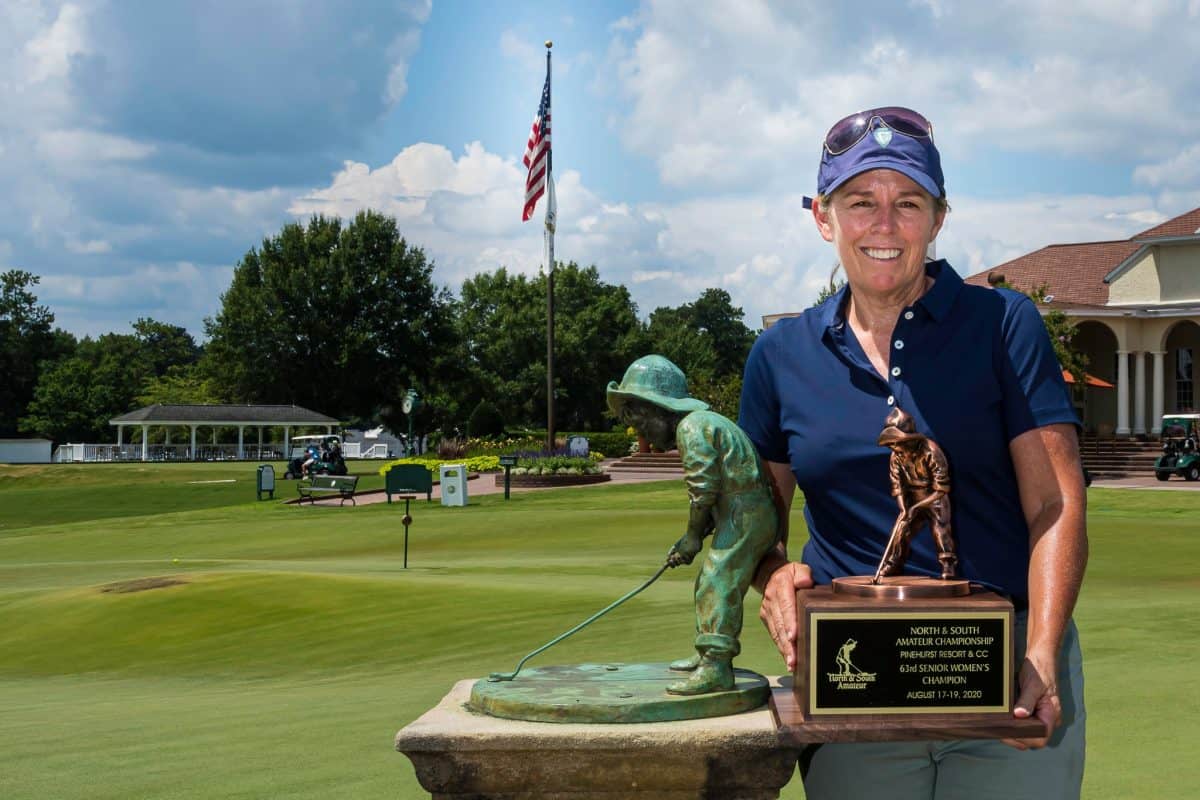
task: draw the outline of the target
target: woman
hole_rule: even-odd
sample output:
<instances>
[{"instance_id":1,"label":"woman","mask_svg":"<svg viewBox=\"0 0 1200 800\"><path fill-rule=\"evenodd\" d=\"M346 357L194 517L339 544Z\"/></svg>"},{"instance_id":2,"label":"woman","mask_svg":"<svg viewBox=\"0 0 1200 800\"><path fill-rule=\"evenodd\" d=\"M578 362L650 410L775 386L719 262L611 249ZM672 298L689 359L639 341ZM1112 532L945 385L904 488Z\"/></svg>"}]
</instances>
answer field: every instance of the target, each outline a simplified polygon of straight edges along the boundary
<instances>
[{"instance_id":1,"label":"woman","mask_svg":"<svg viewBox=\"0 0 1200 800\"><path fill-rule=\"evenodd\" d=\"M795 591L845 575L873 575L897 512L888 477L888 451L876 443L884 420L895 406L911 415L918 431L939 443L950 465L952 515L961 575L1011 597L1017 612L1018 695L1014 715L1041 719L1047 736L1031 740L828 744L806 751L801 766L809 799L881 796L896 798L1078 798L1083 768L1084 716L1079 646L1071 615L1086 563L1085 498L1072 408L1043 323L1034 305L1020 293L967 286L946 262L925 259L948 211L942 171L930 123L914 111L891 106L850 116L831 127L824 144L812 212L820 235L835 246L848 285L819 306L778 323L758 338L746 365L740 420L775 480L779 503L789 509L796 486L804 492L809 538L799 562L788 559L786 539L760 562L754 584L764 592L761 616L790 670L797 664ZM915 537L906 572L941 575L932 536Z\"/></svg>"}]
</instances>

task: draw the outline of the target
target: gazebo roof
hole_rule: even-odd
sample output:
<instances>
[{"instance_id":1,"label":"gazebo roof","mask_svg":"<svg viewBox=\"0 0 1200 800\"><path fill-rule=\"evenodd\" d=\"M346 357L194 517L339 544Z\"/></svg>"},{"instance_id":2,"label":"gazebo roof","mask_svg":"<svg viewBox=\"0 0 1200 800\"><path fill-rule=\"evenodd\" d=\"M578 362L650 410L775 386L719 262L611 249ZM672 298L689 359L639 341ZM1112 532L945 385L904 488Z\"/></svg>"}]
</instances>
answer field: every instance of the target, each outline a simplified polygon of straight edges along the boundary
<instances>
[{"instance_id":1,"label":"gazebo roof","mask_svg":"<svg viewBox=\"0 0 1200 800\"><path fill-rule=\"evenodd\" d=\"M293 425L338 425L338 420L299 406L287 405L173 405L154 404L110 419L109 424L179 424L183 425L200 424Z\"/></svg>"}]
</instances>

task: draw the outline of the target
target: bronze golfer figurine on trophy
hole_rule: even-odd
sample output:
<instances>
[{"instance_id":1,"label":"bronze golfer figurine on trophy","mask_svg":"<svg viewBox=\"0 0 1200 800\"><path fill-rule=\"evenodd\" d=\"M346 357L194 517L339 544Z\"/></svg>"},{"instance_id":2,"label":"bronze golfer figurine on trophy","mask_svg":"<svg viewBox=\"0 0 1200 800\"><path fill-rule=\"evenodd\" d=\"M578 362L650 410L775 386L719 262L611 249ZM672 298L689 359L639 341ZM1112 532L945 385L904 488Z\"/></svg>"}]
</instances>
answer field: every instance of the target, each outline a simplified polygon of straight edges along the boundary
<instances>
[{"instance_id":1,"label":"bronze golfer figurine on trophy","mask_svg":"<svg viewBox=\"0 0 1200 800\"><path fill-rule=\"evenodd\" d=\"M774 690L771 703L781 730L795 742L909 740L1040 736L1043 728L1037 719L1013 719L1014 688L1013 605L1006 599L956 576L958 560L951 528L951 480L946 457L936 442L917 432L912 417L897 407L889 413L877 442L891 449L889 479L900 510L875 575L835 578L832 585L797 591L799 656L791 687ZM903 575L911 540L927 526L935 540L942 577Z\"/></svg>"}]
</instances>

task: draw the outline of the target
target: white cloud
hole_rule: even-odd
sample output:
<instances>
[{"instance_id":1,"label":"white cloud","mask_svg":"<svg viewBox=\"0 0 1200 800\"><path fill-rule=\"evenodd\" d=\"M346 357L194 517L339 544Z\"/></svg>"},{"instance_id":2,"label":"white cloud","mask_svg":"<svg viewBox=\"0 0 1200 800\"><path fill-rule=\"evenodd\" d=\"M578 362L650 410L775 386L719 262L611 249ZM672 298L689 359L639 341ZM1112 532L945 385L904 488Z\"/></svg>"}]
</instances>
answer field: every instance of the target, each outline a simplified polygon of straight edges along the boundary
<instances>
[{"instance_id":1,"label":"white cloud","mask_svg":"<svg viewBox=\"0 0 1200 800\"><path fill-rule=\"evenodd\" d=\"M302 0L281 4L134 5L96 0L0 2L0 185L5 186L6 214L0 221L1 258L42 277L42 302L50 301L59 323L77 332L120 330L143 312L117 310L145 304L145 314L176 321L198 334L202 317L215 311L235 260L262 237L279 229L295 190L338 163L331 155L361 141L365 131L406 94L408 65L419 50L421 26L432 10L428 0L389 3L385 8Z\"/></svg>"},{"instance_id":2,"label":"white cloud","mask_svg":"<svg viewBox=\"0 0 1200 800\"><path fill-rule=\"evenodd\" d=\"M1200 182L1200 144L1195 144L1158 163L1140 165L1134 171L1134 178L1137 182L1154 188L1169 187L1176 188L1191 187Z\"/></svg>"},{"instance_id":3,"label":"white cloud","mask_svg":"<svg viewBox=\"0 0 1200 800\"><path fill-rule=\"evenodd\" d=\"M232 276L232 268L225 266L203 266L188 262L155 263L140 265L128 271L102 275L70 272L43 275L38 289L39 301L51 307L57 323L79 334L97 335L113 331L125 332L137 317L148 317L190 328L194 334L199 333L195 321L213 313L212 298L227 288Z\"/></svg>"},{"instance_id":4,"label":"white cloud","mask_svg":"<svg viewBox=\"0 0 1200 800\"><path fill-rule=\"evenodd\" d=\"M947 10L943 4L942 0L909 0L909 6L915 8L926 8L933 18L939 19L947 14Z\"/></svg>"},{"instance_id":5,"label":"white cloud","mask_svg":"<svg viewBox=\"0 0 1200 800\"><path fill-rule=\"evenodd\" d=\"M144 159L156 152L155 146L123 137L87 130L49 130L37 136L36 147L39 154L48 161L58 164L106 161L135 161Z\"/></svg>"},{"instance_id":6,"label":"white cloud","mask_svg":"<svg viewBox=\"0 0 1200 800\"><path fill-rule=\"evenodd\" d=\"M1086 154L1125 171L1133 185L1081 195L1059 186L1053 168L1031 197L1016 199L954 181L954 208L938 250L968 274L1049 243L1125 237L1200 203L1200 148L1192 144L1200 119L1195 76L1200 70L1200 2L1090 0L1067 9L1035 0L966 5L930 0L859 5L650 0L607 27L607 57L596 65L587 49L554 54L557 75L573 70L584 93L563 96L557 256L598 265L605 280L630 286L643 312L691 301L710 285L726 287L754 325L762 314L805 308L827 281L834 258L799 203L811 191L821 136L832 121L857 108L898 103L919 108L936 121L946 163L963 166L1027 153L1045 164ZM10 206L0 225L0 259L40 273L64 306L55 313L90 330L141 301L198 331L198 318L213 312L234 260L288 217L374 208L397 217L402 233L436 260L438 280L455 288L464 277L503 265L528 274L541 268L541 222L519 223L524 170L514 157L487 151L494 132L478 121L440 142L410 141L390 162L371 167L358 146L388 110L424 94L409 90L410 66L421 54L429 0L375 7L304 0L284 4L140 5L85 0L0 3L0 181ZM571 153L569 98L595 104L595 119L608 122L614 162ZM488 33L509 68L541 75L546 55L540 39L519 27ZM439 87L440 106L403 111L434 114L448 103L478 104L475 86ZM602 170L629 170L628 181L597 182ZM659 183L632 174L648 162ZM516 135L529 123L523 104Z\"/></svg>"},{"instance_id":7,"label":"white cloud","mask_svg":"<svg viewBox=\"0 0 1200 800\"><path fill-rule=\"evenodd\" d=\"M102 240L76 241L71 240L66 243L67 249L71 252L79 254L95 255L109 253L113 249L109 242Z\"/></svg>"},{"instance_id":8,"label":"white cloud","mask_svg":"<svg viewBox=\"0 0 1200 800\"><path fill-rule=\"evenodd\" d=\"M74 56L87 52L84 13L78 6L69 3L62 6L53 24L27 42L24 49L28 59L28 70L22 81L26 86L43 82L50 78L63 78L67 76L71 60Z\"/></svg>"},{"instance_id":9,"label":"white cloud","mask_svg":"<svg viewBox=\"0 0 1200 800\"><path fill-rule=\"evenodd\" d=\"M796 179L793 165L814 163L823 131L836 119L862 107L901 104L921 109L947 135L939 142L947 154L966 158L997 150L1111 158L1152 157L1178 148L1200 125L1193 77L1200 72L1200 27L1182 24L1178 2L1128 3L1097 1L1065 7L1029 0L997 6L975 5L966 10L935 0L860 5L739 3L650 0L615 28L608 75L629 101L628 112L613 125L630 149L654 159L661 179L672 186L721 190ZM925 7L929 14L912 14L913 5Z\"/></svg>"},{"instance_id":10,"label":"white cloud","mask_svg":"<svg viewBox=\"0 0 1200 800\"><path fill-rule=\"evenodd\" d=\"M393 63L388 75L385 97L386 101L389 105L394 105L402 99L407 91L407 74L409 61L419 48L420 38L420 30L413 29L399 34L393 42L389 50L388 54Z\"/></svg>"}]
</instances>

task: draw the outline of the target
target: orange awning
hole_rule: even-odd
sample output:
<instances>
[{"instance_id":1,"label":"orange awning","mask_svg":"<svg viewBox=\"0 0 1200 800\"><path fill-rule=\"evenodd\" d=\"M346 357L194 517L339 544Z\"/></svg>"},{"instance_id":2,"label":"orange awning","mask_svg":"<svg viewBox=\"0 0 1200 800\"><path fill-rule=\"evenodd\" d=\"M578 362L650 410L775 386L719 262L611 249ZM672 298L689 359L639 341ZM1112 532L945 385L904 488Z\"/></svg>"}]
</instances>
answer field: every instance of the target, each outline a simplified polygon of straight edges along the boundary
<instances>
[{"instance_id":1,"label":"orange awning","mask_svg":"<svg viewBox=\"0 0 1200 800\"><path fill-rule=\"evenodd\" d=\"M1115 388L1113 384L1085 372L1085 385L1101 388ZM1069 384L1074 384L1075 380L1069 371L1063 369L1062 374L1065 382Z\"/></svg>"}]
</instances>

